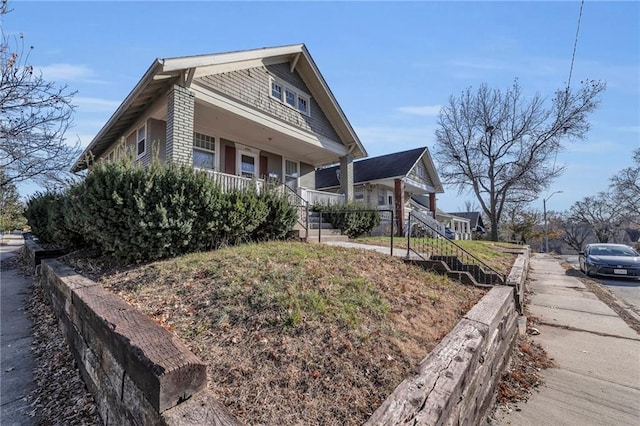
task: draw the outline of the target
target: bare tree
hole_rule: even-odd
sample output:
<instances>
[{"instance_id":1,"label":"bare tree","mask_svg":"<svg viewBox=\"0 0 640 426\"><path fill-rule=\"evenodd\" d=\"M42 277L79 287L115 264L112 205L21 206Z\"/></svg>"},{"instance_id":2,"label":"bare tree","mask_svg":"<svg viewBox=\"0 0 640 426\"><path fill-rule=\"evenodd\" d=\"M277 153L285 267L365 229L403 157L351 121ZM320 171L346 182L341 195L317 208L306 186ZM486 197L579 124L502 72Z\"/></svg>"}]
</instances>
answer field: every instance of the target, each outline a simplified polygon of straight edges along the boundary
<instances>
[{"instance_id":1,"label":"bare tree","mask_svg":"<svg viewBox=\"0 0 640 426\"><path fill-rule=\"evenodd\" d=\"M572 218L565 215L562 219L562 225L563 233L561 236L562 241L577 252L582 251L585 245L593 240L594 240L594 234L590 224L576 221Z\"/></svg>"},{"instance_id":2,"label":"bare tree","mask_svg":"<svg viewBox=\"0 0 640 426\"><path fill-rule=\"evenodd\" d=\"M504 224L503 231L508 233L508 239L521 241L525 243L530 243L532 239L539 239L543 234L543 230L539 226L542 220L542 214L538 211L532 209L528 209L522 204L509 204L504 210L506 219Z\"/></svg>"},{"instance_id":3,"label":"bare tree","mask_svg":"<svg viewBox=\"0 0 640 426\"><path fill-rule=\"evenodd\" d=\"M578 224L588 225L591 229L597 240L601 243L615 242L620 239L620 235L624 233L622 226L626 219L623 213L623 207L612 197L607 193L601 192L593 197L586 197L581 201L576 202L570 209L570 216L572 220Z\"/></svg>"},{"instance_id":4,"label":"bare tree","mask_svg":"<svg viewBox=\"0 0 640 426\"><path fill-rule=\"evenodd\" d=\"M492 240L498 240L498 228L505 206L510 203L520 204L532 201L562 173L563 167L556 164L555 160L564 140L575 140L584 138L590 126L587 117L597 107L599 95L605 90L605 84L597 81L584 81L578 91L568 89L556 92L550 106L545 98L537 94L529 99L525 98L516 79L511 88L505 91L490 88L484 83L475 93L469 88L457 97L452 96L448 104L441 109L439 117L439 128L436 132L436 146L435 157L439 164L439 172L445 182L457 187L460 192L472 191L490 222Z\"/></svg>"},{"instance_id":5,"label":"bare tree","mask_svg":"<svg viewBox=\"0 0 640 426\"><path fill-rule=\"evenodd\" d=\"M633 150L633 157L635 165L624 169L620 171L611 178L611 188L613 195L616 199L624 208L623 213L630 222L640 224L640 148Z\"/></svg>"},{"instance_id":6,"label":"bare tree","mask_svg":"<svg viewBox=\"0 0 640 426\"><path fill-rule=\"evenodd\" d=\"M66 144L65 133L71 125L74 108L71 102L75 92L71 92L66 85L58 86L53 82L45 80L41 73L37 73L29 62L29 56L34 46L26 48L22 36L9 36L2 29L2 38L0 42L0 164L4 172L0 181L0 187L28 180L32 180L46 185L57 181L66 174L73 161L79 154L79 144L72 145ZM7 1L3 0L0 6L0 18L4 18L9 11Z\"/></svg>"}]
</instances>

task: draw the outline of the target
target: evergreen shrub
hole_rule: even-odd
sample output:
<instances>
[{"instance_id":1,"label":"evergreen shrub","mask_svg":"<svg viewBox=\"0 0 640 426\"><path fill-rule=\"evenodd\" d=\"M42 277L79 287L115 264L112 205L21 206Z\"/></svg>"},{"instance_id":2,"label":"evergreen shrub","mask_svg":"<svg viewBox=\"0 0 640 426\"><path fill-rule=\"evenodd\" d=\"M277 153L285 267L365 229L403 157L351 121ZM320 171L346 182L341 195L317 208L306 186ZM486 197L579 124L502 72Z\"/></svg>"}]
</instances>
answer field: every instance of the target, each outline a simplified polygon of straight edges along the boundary
<instances>
[{"instance_id":1,"label":"evergreen shrub","mask_svg":"<svg viewBox=\"0 0 640 426\"><path fill-rule=\"evenodd\" d=\"M322 213L323 220L331 223L334 228L340 229L342 233L347 235L351 238L356 238L363 235L369 235L373 229L380 224L380 218L379 213L366 204L359 202L350 202L344 205L338 204L324 204L322 203L314 205L313 209Z\"/></svg>"}]
</instances>

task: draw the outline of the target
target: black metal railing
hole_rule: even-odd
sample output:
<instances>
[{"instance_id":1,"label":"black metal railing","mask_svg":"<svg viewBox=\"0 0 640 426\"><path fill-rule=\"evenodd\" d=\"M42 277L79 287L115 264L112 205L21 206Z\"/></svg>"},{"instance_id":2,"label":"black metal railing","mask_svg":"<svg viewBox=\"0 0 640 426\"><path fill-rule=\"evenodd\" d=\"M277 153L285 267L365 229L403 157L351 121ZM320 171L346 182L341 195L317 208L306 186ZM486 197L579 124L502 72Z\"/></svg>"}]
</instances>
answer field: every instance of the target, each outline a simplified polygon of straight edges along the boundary
<instances>
[{"instance_id":1,"label":"black metal railing","mask_svg":"<svg viewBox=\"0 0 640 426\"><path fill-rule=\"evenodd\" d=\"M290 204L296 208L298 217L297 222L304 230L305 235L304 236L305 240L308 239L309 231L309 209L308 202L303 198L293 189L286 185L281 185L283 193L287 196Z\"/></svg>"},{"instance_id":2,"label":"black metal railing","mask_svg":"<svg viewBox=\"0 0 640 426\"><path fill-rule=\"evenodd\" d=\"M452 271L465 272L469 273L478 284L504 285L506 280L505 275L499 272L466 250L420 218L410 212L407 229L407 259L414 257L427 261L444 262Z\"/></svg>"}]
</instances>

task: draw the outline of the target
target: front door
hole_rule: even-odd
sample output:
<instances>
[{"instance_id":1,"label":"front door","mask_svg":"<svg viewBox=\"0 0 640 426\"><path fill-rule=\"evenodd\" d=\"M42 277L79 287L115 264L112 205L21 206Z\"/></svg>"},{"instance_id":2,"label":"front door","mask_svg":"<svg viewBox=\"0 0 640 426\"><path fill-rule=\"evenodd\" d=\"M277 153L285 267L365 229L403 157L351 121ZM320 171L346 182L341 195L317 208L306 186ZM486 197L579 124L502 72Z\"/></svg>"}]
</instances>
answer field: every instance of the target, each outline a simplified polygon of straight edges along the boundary
<instances>
[{"instance_id":1,"label":"front door","mask_svg":"<svg viewBox=\"0 0 640 426\"><path fill-rule=\"evenodd\" d=\"M241 177L253 178L257 177L259 170L259 166L258 155L254 153L246 151L238 150L237 154L238 166L237 168Z\"/></svg>"}]
</instances>

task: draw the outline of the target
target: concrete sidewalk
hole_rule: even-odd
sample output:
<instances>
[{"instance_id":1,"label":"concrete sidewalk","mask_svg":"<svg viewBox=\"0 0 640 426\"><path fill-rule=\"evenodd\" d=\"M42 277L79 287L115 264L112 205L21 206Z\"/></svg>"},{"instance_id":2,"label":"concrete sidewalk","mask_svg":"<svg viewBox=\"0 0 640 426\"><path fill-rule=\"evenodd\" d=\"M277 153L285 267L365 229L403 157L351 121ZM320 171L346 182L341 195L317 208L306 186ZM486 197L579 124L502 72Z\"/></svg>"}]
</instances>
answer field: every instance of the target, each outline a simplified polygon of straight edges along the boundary
<instances>
[{"instance_id":1,"label":"concrete sidewalk","mask_svg":"<svg viewBox=\"0 0 640 426\"><path fill-rule=\"evenodd\" d=\"M28 425L36 423L28 414L31 410L30 403L26 398L30 391L34 388L33 377L34 362L30 350L32 340L31 329L31 324L24 307L27 288L32 281L23 277L19 270L13 269L0 271L0 422L1 426L10 425ZM4 235L0 247L0 258L4 260L14 256L24 243L22 235Z\"/></svg>"},{"instance_id":2,"label":"concrete sidewalk","mask_svg":"<svg viewBox=\"0 0 640 426\"><path fill-rule=\"evenodd\" d=\"M640 425L640 335L633 330L612 310L587 289L579 279L568 275L557 259L545 254L534 254L531 259L529 275L527 286L531 294L528 306L529 315L537 318L540 335L534 337L535 341L544 347L558 367L542 371L545 384L524 403L516 404L519 410L506 413L499 411L495 414L499 425Z\"/></svg>"}]
</instances>

